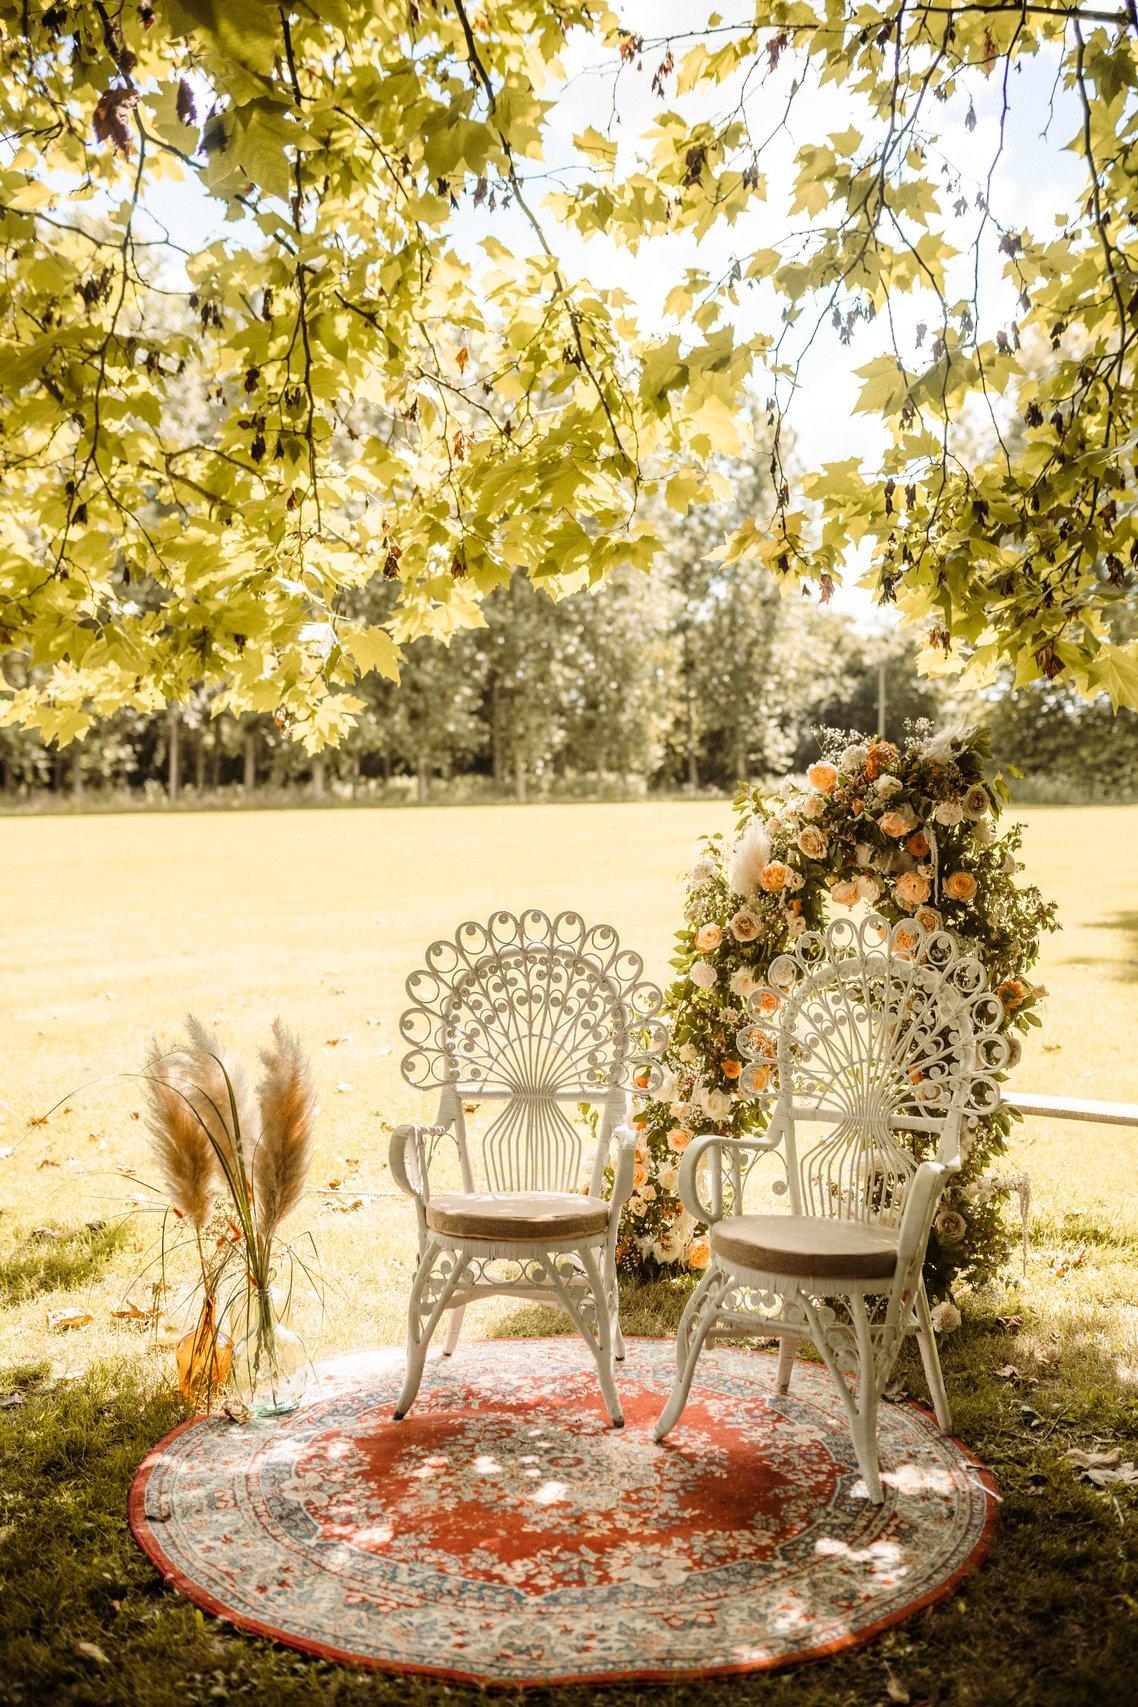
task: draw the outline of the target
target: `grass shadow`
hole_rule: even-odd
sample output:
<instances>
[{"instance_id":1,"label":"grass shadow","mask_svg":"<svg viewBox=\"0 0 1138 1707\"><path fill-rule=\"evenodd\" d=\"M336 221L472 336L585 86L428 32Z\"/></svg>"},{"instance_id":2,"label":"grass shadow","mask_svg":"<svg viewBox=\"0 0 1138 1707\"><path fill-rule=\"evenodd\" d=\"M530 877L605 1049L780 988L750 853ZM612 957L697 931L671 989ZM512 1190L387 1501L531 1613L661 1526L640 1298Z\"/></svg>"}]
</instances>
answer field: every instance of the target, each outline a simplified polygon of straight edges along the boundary
<instances>
[{"instance_id":1,"label":"grass shadow","mask_svg":"<svg viewBox=\"0 0 1138 1707\"><path fill-rule=\"evenodd\" d=\"M1106 918L1089 922L1089 928L1116 932L1125 935L1129 940L1130 954L1127 960L1104 960L1099 963L1115 981L1130 984L1138 984L1138 910L1131 909ZM1076 957L1063 962L1069 965L1080 965L1084 962Z\"/></svg>"},{"instance_id":2,"label":"grass shadow","mask_svg":"<svg viewBox=\"0 0 1138 1707\"><path fill-rule=\"evenodd\" d=\"M96 1223L79 1228L50 1225L30 1231L12 1252L0 1259L0 1304L12 1306L53 1291L75 1289L95 1282L130 1238L126 1222Z\"/></svg>"}]
</instances>

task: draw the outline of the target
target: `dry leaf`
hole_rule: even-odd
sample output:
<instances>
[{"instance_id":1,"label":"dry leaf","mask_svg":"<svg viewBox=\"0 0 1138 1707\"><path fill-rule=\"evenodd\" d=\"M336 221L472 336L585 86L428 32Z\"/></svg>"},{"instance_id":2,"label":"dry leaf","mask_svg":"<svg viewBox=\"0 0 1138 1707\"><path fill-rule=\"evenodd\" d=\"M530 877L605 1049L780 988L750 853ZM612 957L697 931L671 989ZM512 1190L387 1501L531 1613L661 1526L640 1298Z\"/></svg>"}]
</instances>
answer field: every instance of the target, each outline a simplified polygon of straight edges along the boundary
<instances>
[{"instance_id":1,"label":"dry leaf","mask_svg":"<svg viewBox=\"0 0 1138 1707\"><path fill-rule=\"evenodd\" d=\"M997 1317L997 1324L1007 1332L1011 1332L1018 1329L1023 1325L1021 1316L1012 1314L1014 1315L1002 1315Z\"/></svg>"},{"instance_id":2,"label":"dry leaf","mask_svg":"<svg viewBox=\"0 0 1138 1707\"><path fill-rule=\"evenodd\" d=\"M48 1115L42 1116L33 1116L29 1118L28 1124L30 1128L46 1125L48 1121Z\"/></svg>"},{"instance_id":3,"label":"dry leaf","mask_svg":"<svg viewBox=\"0 0 1138 1707\"><path fill-rule=\"evenodd\" d=\"M335 1047L350 1040L344 1036L333 1036L325 1040L326 1047Z\"/></svg>"},{"instance_id":4,"label":"dry leaf","mask_svg":"<svg viewBox=\"0 0 1138 1707\"><path fill-rule=\"evenodd\" d=\"M96 1643L85 1641L78 1641L75 1645L75 1653L100 1665L109 1665L110 1661L104 1650Z\"/></svg>"},{"instance_id":5,"label":"dry leaf","mask_svg":"<svg viewBox=\"0 0 1138 1707\"><path fill-rule=\"evenodd\" d=\"M25 1395L21 1392L14 1390L0 1395L0 1409L14 1408L24 1405L26 1401Z\"/></svg>"},{"instance_id":6,"label":"dry leaf","mask_svg":"<svg viewBox=\"0 0 1138 1707\"><path fill-rule=\"evenodd\" d=\"M1108 1451L1094 1452L1072 1447L1063 1454L1064 1460L1080 1471L1109 1466L1117 1464L1121 1457L1121 1448L1116 1447Z\"/></svg>"},{"instance_id":7,"label":"dry leaf","mask_svg":"<svg viewBox=\"0 0 1138 1707\"><path fill-rule=\"evenodd\" d=\"M334 1191L339 1190L343 1183L342 1179L339 1177L334 1177L328 1180L328 1188Z\"/></svg>"},{"instance_id":8,"label":"dry leaf","mask_svg":"<svg viewBox=\"0 0 1138 1707\"><path fill-rule=\"evenodd\" d=\"M359 1209L363 1207L363 1198L355 1198L354 1200L334 1203L330 1206L336 1211L346 1213Z\"/></svg>"},{"instance_id":9,"label":"dry leaf","mask_svg":"<svg viewBox=\"0 0 1138 1707\"><path fill-rule=\"evenodd\" d=\"M1008 1381L1018 1385L1031 1386L1038 1384L1038 1378L1030 1373L1021 1370L1013 1364L1009 1363L994 1371L996 1378Z\"/></svg>"},{"instance_id":10,"label":"dry leaf","mask_svg":"<svg viewBox=\"0 0 1138 1707\"><path fill-rule=\"evenodd\" d=\"M71 1309L63 1309L50 1312L48 1316L48 1325L50 1329L62 1331L81 1328L93 1322L94 1318L92 1313L88 1311Z\"/></svg>"},{"instance_id":11,"label":"dry leaf","mask_svg":"<svg viewBox=\"0 0 1138 1707\"><path fill-rule=\"evenodd\" d=\"M900 1707L907 1707L911 1700L910 1692L904 1684L896 1676L886 1662L886 1694L889 1701L900 1704Z\"/></svg>"},{"instance_id":12,"label":"dry leaf","mask_svg":"<svg viewBox=\"0 0 1138 1707\"><path fill-rule=\"evenodd\" d=\"M61 1165L57 1160L44 1157L37 1164L37 1170L42 1170L48 1168L57 1168Z\"/></svg>"},{"instance_id":13,"label":"dry leaf","mask_svg":"<svg viewBox=\"0 0 1138 1707\"><path fill-rule=\"evenodd\" d=\"M147 1311L142 1309L131 1301L124 1309L110 1311L111 1319L145 1322L149 1322L155 1313L153 1310Z\"/></svg>"}]
</instances>

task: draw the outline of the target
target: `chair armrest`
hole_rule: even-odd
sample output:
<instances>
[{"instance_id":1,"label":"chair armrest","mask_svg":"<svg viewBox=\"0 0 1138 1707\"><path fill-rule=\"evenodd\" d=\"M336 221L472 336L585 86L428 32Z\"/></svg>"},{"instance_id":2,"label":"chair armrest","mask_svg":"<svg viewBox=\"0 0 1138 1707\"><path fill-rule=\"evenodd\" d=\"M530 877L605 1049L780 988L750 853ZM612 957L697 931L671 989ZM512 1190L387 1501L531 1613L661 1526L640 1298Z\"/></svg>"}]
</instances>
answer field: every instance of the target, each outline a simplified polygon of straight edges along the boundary
<instances>
[{"instance_id":1,"label":"chair armrest","mask_svg":"<svg viewBox=\"0 0 1138 1707\"><path fill-rule=\"evenodd\" d=\"M920 1163L910 1182L906 1196L898 1236L898 1274L902 1276L915 1260L922 1265L938 1203L949 1178L958 1169L953 1164L934 1160L927 1160Z\"/></svg>"},{"instance_id":2,"label":"chair armrest","mask_svg":"<svg viewBox=\"0 0 1138 1707\"><path fill-rule=\"evenodd\" d=\"M612 1142L617 1146L613 1164L613 1186L610 1201L614 1215L622 1208L632 1194L637 1136L630 1126L624 1124L613 1131Z\"/></svg>"},{"instance_id":3,"label":"chair armrest","mask_svg":"<svg viewBox=\"0 0 1138 1707\"><path fill-rule=\"evenodd\" d=\"M429 1168L435 1140L448 1135L456 1136L452 1128L445 1125L411 1124L398 1125L392 1132L389 1149L389 1165L395 1183L407 1194L424 1203L429 1199Z\"/></svg>"},{"instance_id":4,"label":"chair armrest","mask_svg":"<svg viewBox=\"0 0 1138 1707\"><path fill-rule=\"evenodd\" d=\"M678 1184L679 1193L686 1208L700 1221L712 1224L724 1218L724 1208L705 1205L699 1196L698 1185L698 1169L703 1158L710 1150L729 1151L740 1156L746 1153L754 1155L769 1153L779 1148L782 1136L781 1128L772 1127L766 1134L754 1137L738 1138L717 1134L703 1134L696 1137L684 1153ZM736 1205L733 1213L740 1213L740 1207Z\"/></svg>"}]
</instances>

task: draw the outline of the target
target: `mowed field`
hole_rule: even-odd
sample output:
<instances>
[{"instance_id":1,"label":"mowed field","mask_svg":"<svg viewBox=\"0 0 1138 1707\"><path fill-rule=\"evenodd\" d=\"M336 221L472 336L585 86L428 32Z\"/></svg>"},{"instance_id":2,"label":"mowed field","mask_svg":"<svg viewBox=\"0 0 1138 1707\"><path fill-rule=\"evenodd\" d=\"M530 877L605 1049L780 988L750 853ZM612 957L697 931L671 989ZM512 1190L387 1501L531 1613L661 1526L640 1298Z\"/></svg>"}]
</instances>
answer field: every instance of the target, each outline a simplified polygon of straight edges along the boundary
<instances>
[{"instance_id":1,"label":"mowed field","mask_svg":"<svg viewBox=\"0 0 1138 1707\"><path fill-rule=\"evenodd\" d=\"M306 1294L302 1321L312 1354L399 1338L412 1252L412 1210L393 1190L385 1161L390 1125L434 1110L400 1081L398 1024L405 978L430 940L499 907L576 908L593 921L609 921L663 981L687 865L699 834L730 825L726 802L0 818L0 873L5 941L0 1006L0 1272L17 1277L0 1295L0 1366L49 1357L58 1374L75 1374L96 1357L169 1358L140 1328L114 1315L128 1297L146 1306L159 1227L137 1178L151 1178L137 1072L153 1035L172 1041L187 1010L211 1021L252 1063L275 1015L299 1030L312 1055L320 1095L318 1152L308 1197L291 1230L312 1233L326 1277L323 1310ZM1016 1083L1025 1090L1138 1102L1138 807L1024 809L1027 871L1059 905L1064 930L1047 940L1039 974L1050 990L1044 1029L1030 1037ZM1037 1246L1120 1240L1107 1267L1127 1262L1122 1246L1138 1233L1138 1132L1031 1120L1022 1125L1007 1165L1031 1174ZM1127 1286L1083 1258L1069 1297L1085 1309L1112 1292L1115 1354L1132 1366L1135 1311L1124 1304ZM103 1267L64 1260L65 1231L135 1211L128 1238ZM94 1320L78 1329L48 1329L49 1311L89 1310ZM487 1304L471 1329L490 1332L507 1304ZM1054 1267L1052 1254L1038 1251L1032 1266Z\"/></svg>"}]
</instances>

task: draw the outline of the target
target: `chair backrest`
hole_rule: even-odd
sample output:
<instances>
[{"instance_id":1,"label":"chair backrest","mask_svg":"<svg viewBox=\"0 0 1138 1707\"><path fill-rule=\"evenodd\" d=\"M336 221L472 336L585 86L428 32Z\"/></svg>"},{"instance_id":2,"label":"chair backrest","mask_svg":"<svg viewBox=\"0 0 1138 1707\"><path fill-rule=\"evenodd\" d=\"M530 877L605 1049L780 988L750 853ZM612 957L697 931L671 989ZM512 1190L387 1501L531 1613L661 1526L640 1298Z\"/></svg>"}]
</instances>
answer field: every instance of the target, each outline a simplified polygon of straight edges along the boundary
<instances>
[{"instance_id":1,"label":"chair backrest","mask_svg":"<svg viewBox=\"0 0 1138 1707\"><path fill-rule=\"evenodd\" d=\"M987 1113L1000 1104L998 1076L1009 1058L1007 1040L999 1034L1004 1012L979 960L946 931L927 932L914 919L891 924L876 914L857 921L847 917L799 937L791 951L772 962L767 985L750 1000L751 1021L740 1034L739 1046L746 1060L740 1088L774 1101L774 1116L784 1137L791 1209L797 1213L898 1223L918 1155L956 1147L964 1118ZM898 1143L897 1132L909 1132L911 1145Z\"/></svg>"},{"instance_id":2,"label":"chair backrest","mask_svg":"<svg viewBox=\"0 0 1138 1707\"><path fill-rule=\"evenodd\" d=\"M662 1000L660 989L642 980L642 957L620 946L616 931L608 925L587 926L580 915L568 911L553 918L534 908L517 915L497 911L487 924L468 922L452 938L431 944L424 967L410 975L406 987L413 1004L401 1018L401 1034L412 1047L402 1061L403 1076L411 1085L443 1088L461 1130L462 1100L499 1100L505 1104L483 1139L484 1172L490 1188L505 1190L569 1190L578 1184L582 1153L581 1129L568 1118L564 1107L585 1101L602 1105L602 1142L624 1115L634 1072L638 1089L650 1089L660 1073L649 1052L660 1042L654 1021Z\"/></svg>"}]
</instances>

